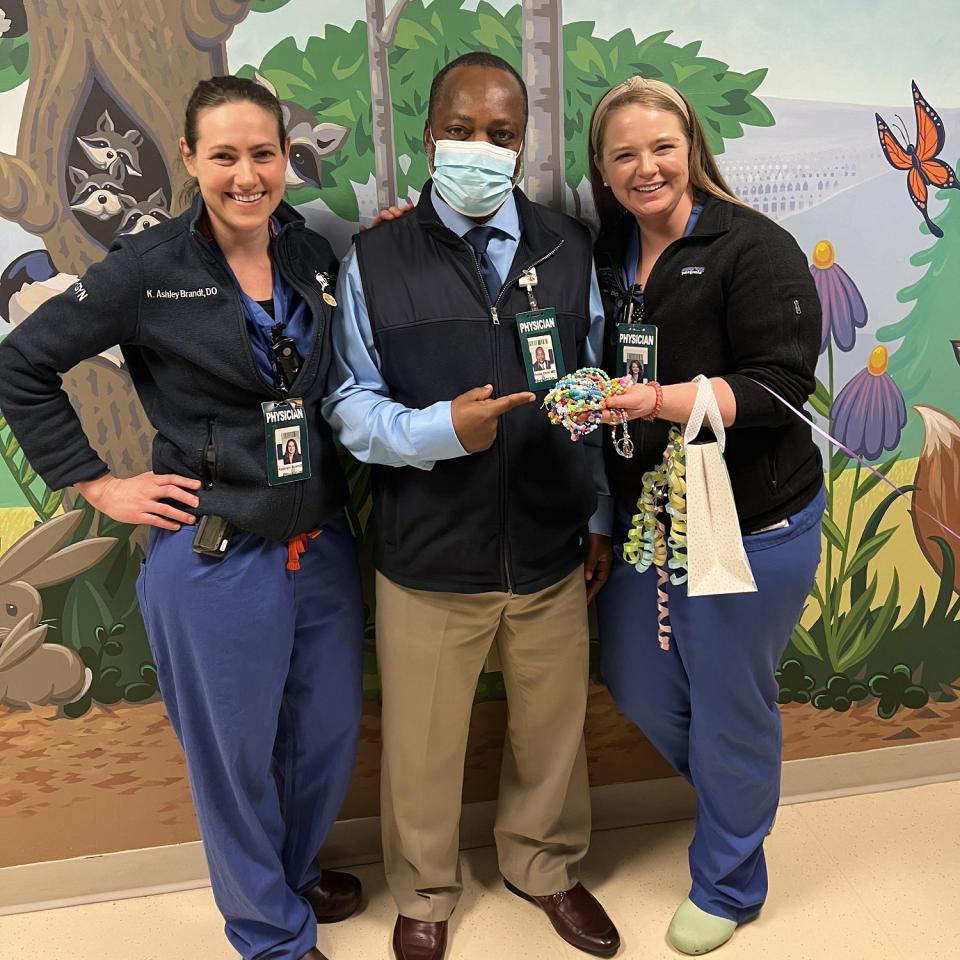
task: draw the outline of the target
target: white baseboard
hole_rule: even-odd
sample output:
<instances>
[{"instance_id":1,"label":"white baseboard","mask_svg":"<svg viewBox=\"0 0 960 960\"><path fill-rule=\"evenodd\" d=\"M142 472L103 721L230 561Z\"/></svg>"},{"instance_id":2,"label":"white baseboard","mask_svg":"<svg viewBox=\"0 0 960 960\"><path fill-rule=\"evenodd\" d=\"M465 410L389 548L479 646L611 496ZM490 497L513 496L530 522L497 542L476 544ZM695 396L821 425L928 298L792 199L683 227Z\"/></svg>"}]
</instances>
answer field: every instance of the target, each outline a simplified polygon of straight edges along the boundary
<instances>
[{"instance_id":1,"label":"white baseboard","mask_svg":"<svg viewBox=\"0 0 960 960\"><path fill-rule=\"evenodd\" d=\"M191 889L209 884L202 843L194 842L0 868L0 915ZM960 779L960 738L936 742L906 745L825 757L790 761L783 764L781 804L787 804L901 788ZM691 787L678 777L594 787L592 792L594 830L612 829L693 817L697 801ZM324 865L334 867L380 861L379 817L340 821L334 825L320 856ZM492 844L494 802L466 804L461 821L461 845L464 849Z\"/></svg>"}]
</instances>

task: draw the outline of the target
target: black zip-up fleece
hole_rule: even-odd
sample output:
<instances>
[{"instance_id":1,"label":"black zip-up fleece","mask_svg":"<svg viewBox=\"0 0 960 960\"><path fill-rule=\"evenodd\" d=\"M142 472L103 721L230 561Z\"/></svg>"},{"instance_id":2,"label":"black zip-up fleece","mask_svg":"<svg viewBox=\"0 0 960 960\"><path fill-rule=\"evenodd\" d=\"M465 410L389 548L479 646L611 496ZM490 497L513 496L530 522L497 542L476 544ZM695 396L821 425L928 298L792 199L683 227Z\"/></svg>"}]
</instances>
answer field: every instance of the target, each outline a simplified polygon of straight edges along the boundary
<instances>
[{"instance_id":1,"label":"black zip-up fleece","mask_svg":"<svg viewBox=\"0 0 960 960\"><path fill-rule=\"evenodd\" d=\"M812 501L823 482L821 458L808 426L757 384L766 384L799 410L813 391L821 331L821 308L806 259L793 237L770 219L746 207L709 196L692 233L671 243L656 261L644 289L644 320L634 314L633 321L654 324L658 329L658 380L664 384L687 382L699 374L726 379L737 401L736 423L727 429L726 460L743 533L748 533L792 515ZM649 424L638 419L629 425L636 451L632 461L619 457L605 435L605 459L612 495L621 506L632 512L640 495L642 474L661 460L670 425L661 419ZM606 313L604 364L609 371L617 369L617 328L627 296L620 273L627 237L635 222L626 216L615 227L601 235L596 248L597 270Z\"/></svg>"},{"instance_id":2,"label":"black zip-up fleece","mask_svg":"<svg viewBox=\"0 0 960 960\"><path fill-rule=\"evenodd\" d=\"M188 212L137 235L118 238L103 261L91 267L76 285L42 305L0 344L0 406L35 471L54 489L103 476L108 468L89 444L57 374L118 343L145 410L157 432L153 446L153 469L157 474L173 473L204 480L196 510L175 504L189 513L222 515L239 528L278 542L319 527L341 510L347 489L330 429L319 413L330 361L330 308L323 300L317 274L337 272L337 261L326 239L306 228L302 217L284 203L274 212L282 227L271 242L275 268L305 299L314 317L314 342L288 395L303 398L308 418L311 479L269 488L266 471L266 449L261 402L283 397L257 370L240 299L232 280L199 231L204 206L199 194ZM213 471L208 467L207 448L213 448Z\"/></svg>"},{"instance_id":3,"label":"black zip-up fleece","mask_svg":"<svg viewBox=\"0 0 960 960\"><path fill-rule=\"evenodd\" d=\"M528 200L518 189L514 191L522 232L517 252L496 303L492 305L470 245L444 226L433 209L428 182L416 212L355 236L359 270L382 374L393 399L411 408L423 408L490 382L497 397L529 389L516 328L516 314L530 309L526 294L517 282L524 268L536 265L540 307L555 307L564 364L572 372L590 327L589 296L592 261L589 234L579 223ZM470 593L497 590L528 594L555 584L583 561L587 547L587 523L596 506L596 494L583 443L571 443L566 432L550 424L539 403L529 403L500 417L497 439L489 450L436 463L430 472L410 467L374 466L372 473L376 527L376 565L389 580L416 589Z\"/></svg>"}]
</instances>

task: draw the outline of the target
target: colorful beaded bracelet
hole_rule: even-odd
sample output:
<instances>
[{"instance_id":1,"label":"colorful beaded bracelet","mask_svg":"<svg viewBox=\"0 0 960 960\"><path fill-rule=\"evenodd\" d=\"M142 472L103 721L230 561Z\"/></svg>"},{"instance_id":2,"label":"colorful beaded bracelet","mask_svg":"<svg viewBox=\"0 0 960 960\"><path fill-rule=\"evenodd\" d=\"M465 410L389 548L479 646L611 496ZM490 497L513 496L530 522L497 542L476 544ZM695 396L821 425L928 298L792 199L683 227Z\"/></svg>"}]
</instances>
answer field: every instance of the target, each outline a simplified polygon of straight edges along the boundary
<instances>
[{"instance_id":1,"label":"colorful beaded bracelet","mask_svg":"<svg viewBox=\"0 0 960 960\"><path fill-rule=\"evenodd\" d=\"M566 427L573 442L593 432L601 423L606 399L628 389L633 383L631 377L609 378L603 370L593 367L587 367L561 378L545 397L543 405L551 422ZM627 432L627 413L621 410L617 414L624 434L618 439L614 425L614 447L620 455L628 458L633 456L633 444Z\"/></svg>"}]
</instances>

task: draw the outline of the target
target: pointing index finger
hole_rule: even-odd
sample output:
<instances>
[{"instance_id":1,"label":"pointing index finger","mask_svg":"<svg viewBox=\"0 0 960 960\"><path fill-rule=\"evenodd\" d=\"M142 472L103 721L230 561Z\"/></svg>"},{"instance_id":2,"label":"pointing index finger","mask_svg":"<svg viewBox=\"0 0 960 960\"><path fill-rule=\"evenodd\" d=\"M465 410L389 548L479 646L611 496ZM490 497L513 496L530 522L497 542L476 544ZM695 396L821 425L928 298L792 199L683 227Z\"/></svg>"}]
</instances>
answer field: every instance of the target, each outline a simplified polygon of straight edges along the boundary
<instances>
[{"instance_id":1,"label":"pointing index finger","mask_svg":"<svg viewBox=\"0 0 960 960\"><path fill-rule=\"evenodd\" d=\"M536 398L534 394L530 392L519 392L494 399L486 402L493 408L497 416L499 416L517 407L534 401Z\"/></svg>"}]
</instances>

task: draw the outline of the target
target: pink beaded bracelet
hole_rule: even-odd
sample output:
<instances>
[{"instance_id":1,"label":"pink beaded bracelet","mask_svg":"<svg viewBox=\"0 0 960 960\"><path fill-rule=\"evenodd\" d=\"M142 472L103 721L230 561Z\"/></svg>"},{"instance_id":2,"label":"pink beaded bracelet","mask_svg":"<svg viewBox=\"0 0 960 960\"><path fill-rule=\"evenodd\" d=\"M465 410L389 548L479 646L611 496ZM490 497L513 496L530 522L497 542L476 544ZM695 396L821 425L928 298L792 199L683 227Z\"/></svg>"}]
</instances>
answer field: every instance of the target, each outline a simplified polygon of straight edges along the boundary
<instances>
[{"instance_id":1,"label":"pink beaded bracelet","mask_svg":"<svg viewBox=\"0 0 960 960\"><path fill-rule=\"evenodd\" d=\"M653 409L650 414L642 417L643 420L650 422L654 421L658 416L662 409L664 400L662 388L659 382L655 381L649 381L646 385L653 388L655 392L655 403Z\"/></svg>"}]
</instances>

